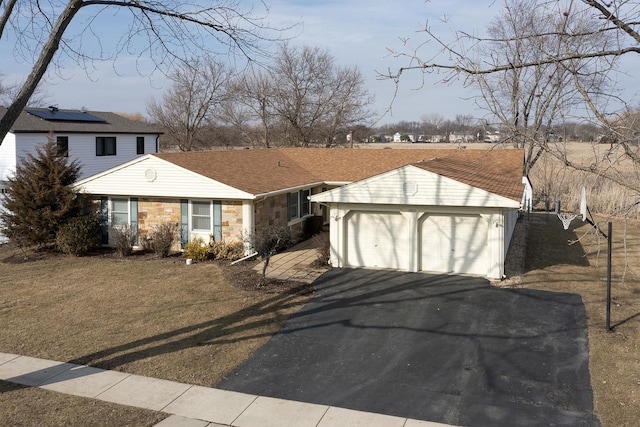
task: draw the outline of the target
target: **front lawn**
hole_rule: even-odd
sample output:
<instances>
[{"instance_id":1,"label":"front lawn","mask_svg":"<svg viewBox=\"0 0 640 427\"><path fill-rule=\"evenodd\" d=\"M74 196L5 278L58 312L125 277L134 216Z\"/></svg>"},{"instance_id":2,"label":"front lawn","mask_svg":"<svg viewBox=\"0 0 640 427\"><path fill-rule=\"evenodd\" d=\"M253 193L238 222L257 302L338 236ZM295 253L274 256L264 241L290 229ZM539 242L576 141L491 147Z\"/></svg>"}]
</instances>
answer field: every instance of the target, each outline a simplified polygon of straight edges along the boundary
<instances>
[{"instance_id":1,"label":"front lawn","mask_svg":"<svg viewBox=\"0 0 640 427\"><path fill-rule=\"evenodd\" d=\"M310 287L284 283L273 283L265 288L257 289L258 275L246 267L231 267L209 262L188 265L179 257L160 259L149 255L118 258L110 254L81 257L68 256L55 253L29 253L26 260L20 251L8 245L0 246L0 326L0 351L99 367L204 386L212 386L265 342L308 299ZM0 418L6 421L5 412L11 405L11 396L23 396L27 391L0 393ZM45 398L52 392L37 393L42 406L77 407L55 403L60 397ZM112 425L128 425L127 419L115 419ZM3 390L13 388L4 383Z\"/></svg>"}]
</instances>

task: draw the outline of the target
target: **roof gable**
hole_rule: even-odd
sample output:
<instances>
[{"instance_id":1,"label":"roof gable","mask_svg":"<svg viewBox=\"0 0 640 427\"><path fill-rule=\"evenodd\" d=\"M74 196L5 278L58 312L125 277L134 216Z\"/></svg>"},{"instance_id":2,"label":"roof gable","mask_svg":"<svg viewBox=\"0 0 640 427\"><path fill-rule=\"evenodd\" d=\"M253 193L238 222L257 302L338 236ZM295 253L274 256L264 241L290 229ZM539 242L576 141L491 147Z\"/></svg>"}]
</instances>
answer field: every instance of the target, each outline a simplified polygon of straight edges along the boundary
<instances>
[{"instance_id":1,"label":"roof gable","mask_svg":"<svg viewBox=\"0 0 640 427\"><path fill-rule=\"evenodd\" d=\"M84 192L99 195L130 196L150 196L180 198L201 198L210 199L213 195L220 199L251 199L253 195L185 169L179 166L150 155L146 155L116 167L77 182L75 186Z\"/></svg>"},{"instance_id":2,"label":"roof gable","mask_svg":"<svg viewBox=\"0 0 640 427\"><path fill-rule=\"evenodd\" d=\"M311 197L313 202L338 203L348 203L402 205L426 205L480 207L509 207L518 208L522 190L516 200L493 193L482 188L435 173L417 165L407 165L379 175L355 182Z\"/></svg>"}]
</instances>

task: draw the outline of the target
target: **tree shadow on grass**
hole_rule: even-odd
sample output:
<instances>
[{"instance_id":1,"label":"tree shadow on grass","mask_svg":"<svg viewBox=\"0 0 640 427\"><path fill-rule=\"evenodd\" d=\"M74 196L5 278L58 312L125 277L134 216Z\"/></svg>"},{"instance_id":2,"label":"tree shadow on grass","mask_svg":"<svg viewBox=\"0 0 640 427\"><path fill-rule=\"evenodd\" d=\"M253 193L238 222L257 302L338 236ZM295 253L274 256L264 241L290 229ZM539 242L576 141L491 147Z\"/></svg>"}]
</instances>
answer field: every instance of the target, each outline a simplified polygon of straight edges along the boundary
<instances>
[{"instance_id":1,"label":"tree shadow on grass","mask_svg":"<svg viewBox=\"0 0 640 427\"><path fill-rule=\"evenodd\" d=\"M138 361L166 354L178 352L192 347L231 344L243 341L268 337L273 334L272 329L262 332L264 327L283 324L290 316L289 312L293 309L299 308L306 302L299 298L310 290L308 285L301 284L297 287L287 287L281 286L273 296L267 299L250 305L233 313L180 328L164 332L78 357L68 361L70 363L93 366L105 369L112 369Z\"/></svg>"},{"instance_id":2,"label":"tree shadow on grass","mask_svg":"<svg viewBox=\"0 0 640 427\"><path fill-rule=\"evenodd\" d=\"M584 224L578 217L571 222L568 230L564 230L562 223L555 215L539 214L531 214L529 228L525 267L526 272L558 265L568 265L586 267L590 265L585 249L579 239L585 234L582 228Z\"/></svg>"}]
</instances>

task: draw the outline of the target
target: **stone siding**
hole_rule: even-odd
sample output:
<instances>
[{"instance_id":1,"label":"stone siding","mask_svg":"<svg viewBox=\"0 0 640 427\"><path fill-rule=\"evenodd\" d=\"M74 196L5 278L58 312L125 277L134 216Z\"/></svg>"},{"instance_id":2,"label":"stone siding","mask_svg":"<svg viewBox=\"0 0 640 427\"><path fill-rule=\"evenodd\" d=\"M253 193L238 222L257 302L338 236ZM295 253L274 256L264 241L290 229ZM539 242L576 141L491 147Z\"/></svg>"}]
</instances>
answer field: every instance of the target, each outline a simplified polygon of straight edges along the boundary
<instances>
[{"instance_id":1,"label":"stone siding","mask_svg":"<svg viewBox=\"0 0 640 427\"><path fill-rule=\"evenodd\" d=\"M174 224L180 227L181 217L181 211L180 200L174 199L138 199L138 221L139 235L143 237L147 236L155 227L168 222Z\"/></svg>"},{"instance_id":2,"label":"stone siding","mask_svg":"<svg viewBox=\"0 0 640 427\"><path fill-rule=\"evenodd\" d=\"M241 201L222 201L222 234L223 240L228 242L235 241L243 242L243 215L242 217L243 207Z\"/></svg>"},{"instance_id":3,"label":"stone siding","mask_svg":"<svg viewBox=\"0 0 640 427\"><path fill-rule=\"evenodd\" d=\"M255 203L254 207L255 211L255 225L257 231L271 226L274 227L283 227L287 226L287 195L286 193L267 198L267 199Z\"/></svg>"},{"instance_id":4,"label":"stone siding","mask_svg":"<svg viewBox=\"0 0 640 427\"><path fill-rule=\"evenodd\" d=\"M140 245L145 237L149 236L155 227L168 222L176 225L179 234L181 219L181 207L179 199L138 199L138 231L140 238ZM177 236L176 241L172 248L173 250L178 251L181 249L180 240Z\"/></svg>"}]
</instances>

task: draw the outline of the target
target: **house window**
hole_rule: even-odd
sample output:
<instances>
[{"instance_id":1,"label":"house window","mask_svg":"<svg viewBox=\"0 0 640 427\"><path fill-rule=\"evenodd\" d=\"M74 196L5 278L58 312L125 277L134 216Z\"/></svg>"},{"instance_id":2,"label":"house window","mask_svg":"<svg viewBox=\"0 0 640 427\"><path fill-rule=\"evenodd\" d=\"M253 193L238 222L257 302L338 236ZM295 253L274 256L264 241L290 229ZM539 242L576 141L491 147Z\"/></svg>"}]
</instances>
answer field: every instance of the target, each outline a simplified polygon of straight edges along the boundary
<instances>
[{"instance_id":1,"label":"house window","mask_svg":"<svg viewBox=\"0 0 640 427\"><path fill-rule=\"evenodd\" d=\"M146 138L138 136L136 140L136 152L138 155L143 154L144 154L145 150L145 139Z\"/></svg>"},{"instance_id":2,"label":"house window","mask_svg":"<svg viewBox=\"0 0 640 427\"><path fill-rule=\"evenodd\" d=\"M210 202L197 202L195 200L192 204L192 229L194 230L211 231L211 206Z\"/></svg>"},{"instance_id":3,"label":"house window","mask_svg":"<svg viewBox=\"0 0 640 427\"><path fill-rule=\"evenodd\" d=\"M310 202L308 198L310 195L310 189L306 189L308 190L301 190L300 192L301 216L303 217L310 214Z\"/></svg>"},{"instance_id":4,"label":"house window","mask_svg":"<svg viewBox=\"0 0 640 427\"><path fill-rule=\"evenodd\" d=\"M301 218L310 214L310 202L308 198L311 193L309 188L305 190L301 190L297 192L287 193L287 211L288 221L290 221L297 218Z\"/></svg>"},{"instance_id":5,"label":"house window","mask_svg":"<svg viewBox=\"0 0 640 427\"><path fill-rule=\"evenodd\" d=\"M111 200L112 204L111 215L111 226L120 225L129 225L129 199L115 199L115 198Z\"/></svg>"},{"instance_id":6,"label":"house window","mask_svg":"<svg viewBox=\"0 0 640 427\"><path fill-rule=\"evenodd\" d=\"M96 137L96 156L116 156L116 137Z\"/></svg>"},{"instance_id":7,"label":"house window","mask_svg":"<svg viewBox=\"0 0 640 427\"><path fill-rule=\"evenodd\" d=\"M293 193L288 193L287 197L288 215L288 219L289 221L296 218L299 218L299 195L298 191Z\"/></svg>"},{"instance_id":8,"label":"house window","mask_svg":"<svg viewBox=\"0 0 640 427\"><path fill-rule=\"evenodd\" d=\"M204 202L202 201L193 201L191 204L191 230L199 232L208 232L211 237L215 240L218 241L222 240L222 205L221 201Z\"/></svg>"},{"instance_id":9,"label":"house window","mask_svg":"<svg viewBox=\"0 0 640 427\"><path fill-rule=\"evenodd\" d=\"M62 157L68 157L68 137L66 136L57 136L56 140L56 144L57 154Z\"/></svg>"}]
</instances>

